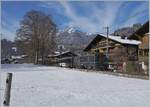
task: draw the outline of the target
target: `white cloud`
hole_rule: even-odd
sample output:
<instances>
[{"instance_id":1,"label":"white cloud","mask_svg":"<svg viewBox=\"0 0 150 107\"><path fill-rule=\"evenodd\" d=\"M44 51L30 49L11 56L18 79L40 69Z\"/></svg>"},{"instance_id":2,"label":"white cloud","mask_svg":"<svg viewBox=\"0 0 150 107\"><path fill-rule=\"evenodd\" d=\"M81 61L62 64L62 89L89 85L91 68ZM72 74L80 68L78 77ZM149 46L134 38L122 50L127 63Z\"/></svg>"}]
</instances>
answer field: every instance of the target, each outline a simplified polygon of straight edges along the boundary
<instances>
[{"instance_id":1,"label":"white cloud","mask_svg":"<svg viewBox=\"0 0 150 107\"><path fill-rule=\"evenodd\" d=\"M146 3L141 4L139 7L138 7L134 9L134 12L133 10L131 17L130 15L127 21L126 19L126 22L121 26L123 27L127 26L131 26L136 23L138 23L138 20L144 16L145 14L146 9L148 9L148 5L146 8L145 5L146 7Z\"/></svg>"},{"instance_id":2,"label":"white cloud","mask_svg":"<svg viewBox=\"0 0 150 107\"><path fill-rule=\"evenodd\" d=\"M70 19L70 23L69 21L68 26L79 28L84 31L91 33L100 32L104 32L104 31L103 27L108 26L110 27L111 31L112 31L118 27L130 26L131 25L138 22L137 21L144 15L141 15L141 11L142 11L146 8L145 5L147 3L141 3L141 6L137 7L135 7L135 10L131 11L129 15L131 16L126 16L126 17L125 21L124 18L125 17L122 17L124 21L120 24L116 23L116 19L121 15L123 16L124 12L122 10L123 7L129 5L124 5L125 2L114 1L116 2L111 1L108 2L100 1L97 5L96 2L83 2L79 1L77 5L85 10L87 9L87 11L88 11L86 15L83 13L83 15L77 13L76 8L73 2L71 3L67 1L58 1L60 2L56 2L57 6L52 6L53 3L51 2L44 2L50 7L57 10L55 11L66 16ZM128 17L132 17L134 18L129 18L128 20ZM61 6L61 9L57 9L60 8ZM129 1L128 3L130 3ZM59 3L59 7L58 5Z\"/></svg>"},{"instance_id":3,"label":"white cloud","mask_svg":"<svg viewBox=\"0 0 150 107\"><path fill-rule=\"evenodd\" d=\"M107 26L112 26L114 24L115 20L118 16L118 12L119 12L121 7L123 3L124 2L120 3L122 2L115 3L117 2L110 2L112 3L105 2L105 7L103 11L104 16L102 17L104 17L103 22L104 20L104 25Z\"/></svg>"},{"instance_id":4,"label":"white cloud","mask_svg":"<svg viewBox=\"0 0 150 107\"><path fill-rule=\"evenodd\" d=\"M49 9L55 11L55 13L62 14L63 14L62 11L62 9L58 1L41 1L39 5L41 7Z\"/></svg>"},{"instance_id":5,"label":"white cloud","mask_svg":"<svg viewBox=\"0 0 150 107\"><path fill-rule=\"evenodd\" d=\"M126 5L122 5L125 3L123 2L103 2L101 0L99 4L96 4L96 2L82 2L79 4L78 5L88 11L86 15L83 12L83 15L77 13L76 9L73 3L71 4L67 1L58 1L56 2L52 1L50 2L41 2L40 6L45 8L50 9L54 11L58 14L66 16L71 20L68 21L70 21L69 23L65 22L64 25L65 26L70 26L78 28L88 33L94 33L98 32L103 33L105 32L104 28L105 26L109 26L111 31L119 27L131 26L133 24L138 22L140 18L141 18L146 14L142 11L145 11L147 2L143 3L138 7L134 7L136 8L132 11L130 13L124 21L119 25L117 25L116 20L117 19L119 15L123 15L124 14L122 10L123 6L128 6ZM16 21L16 19L12 19L7 17L7 21L6 19L2 20L3 25L5 26L7 26L2 28L3 32L2 30L3 36L1 37L9 38L13 41L16 33L16 31L19 27L19 22ZM121 13L121 14L118 13L122 12Z\"/></svg>"},{"instance_id":6,"label":"white cloud","mask_svg":"<svg viewBox=\"0 0 150 107\"><path fill-rule=\"evenodd\" d=\"M108 1L107 3L104 3L104 8L100 8L98 7L94 4L89 3L91 2L88 3L92 5L89 7L93 8L90 10L92 11L88 10L90 14L88 15L90 16L81 16L77 15L74 11L74 8L72 7L71 6L68 2L64 1L60 1L60 2L64 8L65 10L66 15L72 20L70 23L70 25L79 27L84 30L88 32L92 32L93 33L97 32L101 32L102 28L106 26L112 26L117 16L117 14L119 10L120 6L121 8L122 3L116 3L118 4L110 3L108 5ZM95 20L97 21L94 21Z\"/></svg>"},{"instance_id":7,"label":"white cloud","mask_svg":"<svg viewBox=\"0 0 150 107\"><path fill-rule=\"evenodd\" d=\"M60 1L61 4L64 8L66 14L71 20L72 21L68 24L71 26L78 27L83 30L92 32L96 32L98 30L94 28L96 28L96 27L94 23L93 24L92 20L87 17L77 15L74 11L74 10L70 5L68 2L64 1Z\"/></svg>"}]
</instances>

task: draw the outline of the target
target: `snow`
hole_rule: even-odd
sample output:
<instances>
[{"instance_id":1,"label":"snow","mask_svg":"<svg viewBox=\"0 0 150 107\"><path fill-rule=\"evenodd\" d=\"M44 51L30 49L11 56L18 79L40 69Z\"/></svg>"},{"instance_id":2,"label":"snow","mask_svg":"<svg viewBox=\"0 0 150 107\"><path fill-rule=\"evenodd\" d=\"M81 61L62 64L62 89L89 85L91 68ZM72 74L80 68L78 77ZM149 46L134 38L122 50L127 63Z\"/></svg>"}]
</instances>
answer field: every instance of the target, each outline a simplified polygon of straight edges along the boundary
<instances>
[{"instance_id":1,"label":"snow","mask_svg":"<svg viewBox=\"0 0 150 107\"><path fill-rule=\"evenodd\" d=\"M43 66L30 64L17 64L11 65L7 64L2 66L0 96L1 94L0 106L2 106L4 91L5 86L6 72L13 72L12 86L11 97L11 101L10 107L35 107L33 106L40 107L73 107L71 106L80 107L123 107L121 106L128 107L150 107L150 85L149 80L135 79L131 78L119 77L93 72L81 72L80 70L65 68L47 66Z\"/></svg>"},{"instance_id":2,"label":"snow","mask_svg":"<svg viewBox=\"0 0 150 107\"><path fill-rule=\"evenodd\" d=\"M75 32L75 28L73 27L67 27L64 29L65 30L61 32L66 32L71 33Z\"/></svg>"},{"instance_id":3,"label":"snow","mask_svg":"<svg viewBox=\"0 0 150 107\"><path fill-rule=\"evenodd\" d=\"M119 36L115 36L109 35L108 37L109 39L117 41L123 44L128 44L137 45L141 44L141 42L136 40L123 39ZM100 34L100 36L107 37L106 35Z\"/></svg>"},{"instance_id":4,"label":"snow","mask_svg":"<svg viewBox=\"0 0 150 107\"><path fill-rule=\"evenodd\" d=\"M19 55L17 56L11 56L12 59L21 59L25 57L27 57L27 55Z\"/></svg>"}]
</instances>

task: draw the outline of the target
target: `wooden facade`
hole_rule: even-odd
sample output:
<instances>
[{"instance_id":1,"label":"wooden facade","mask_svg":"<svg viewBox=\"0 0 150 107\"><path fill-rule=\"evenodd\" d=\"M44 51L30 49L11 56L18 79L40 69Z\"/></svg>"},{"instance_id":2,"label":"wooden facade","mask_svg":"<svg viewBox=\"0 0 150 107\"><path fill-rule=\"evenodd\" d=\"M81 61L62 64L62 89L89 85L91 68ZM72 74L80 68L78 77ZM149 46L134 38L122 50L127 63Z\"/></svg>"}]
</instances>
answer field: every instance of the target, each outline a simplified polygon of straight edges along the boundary
<instances>
[{"instance_id":1,"label":"wooden facade","mask_svg":"<svg viewBox=\"0 0 150 107\"><path fill-rule=\"evenodd\" d=\"M148 73L149 69L149 21L148 21L144 24L142 24L144 25L135 32L131 35L130 34L129 39L136 40L142 41L141 42L141 44L139 44L139 48L138 53L139 58L138 58L140 63L141 63L143 71L148 74L149 72Z\"/></svg>"},{"instance_id":2,"label":"wooden facade","mask_svg":"<svg viewBox=\"0 0 150 107\"><path fill-rule=\"evenodd\" d=\"M139 46L139 56L142 57L148 57L149 55L149 34L143 34L145 35L141 38L141 42L142 42Z\"/></svg>"},{"instance_id":3,"label":"wooden facade","mask_svg":"<svg viewBox=\"0 0 150 107\"><path fill-rule=\"evenodd\" d=\"M85 51L87 51L95 55L95 63L96 69L103 69L108 68L109 63L110 64L113 64L118 65L118 69L123 68L122 67L123 63L129 61L137 61L138 59L138 46L137 44L141 43L138 41L132 41L125 39L120 38L122 37L113 36L109 36L108 39L108 46L107 43L107 39L105 35L96 35L96 36L91 42L84 50ZM108 52L107 54L107 50L108 48ZM119 67L120 65L120 68Z\"/></svg>"},{"instance_id":4,"label":"wooden facade","mask_svg":"<svg viewBox=\"0 0 150 107\"><path fill-rule=\"evenodd\" d=\"M74 67L75 66L74 63L74 57L78 56L72 52L68 51L64 52L60 52L62 53L55 55L51 55L47 57L51 60L49 61L53 61L51 62L56 64L55 65L67 67Z\"/></svg>"},{"instance_id":5,"label":"wooden facade","mask_svg":"<svg viewBox=\"0 0 150 107\"><path fill-rule=\"evenodd\" d=\"M136 32L129 36L129 39L136 40L142 41L141 42L141 44L139 44L139 54L140 60L142 56L145 60L147 56L147 60L148 60L149 52L149 21L148 21L144 24L143 25L143 26L136 31Z\"/></svg>"}]
</instances>

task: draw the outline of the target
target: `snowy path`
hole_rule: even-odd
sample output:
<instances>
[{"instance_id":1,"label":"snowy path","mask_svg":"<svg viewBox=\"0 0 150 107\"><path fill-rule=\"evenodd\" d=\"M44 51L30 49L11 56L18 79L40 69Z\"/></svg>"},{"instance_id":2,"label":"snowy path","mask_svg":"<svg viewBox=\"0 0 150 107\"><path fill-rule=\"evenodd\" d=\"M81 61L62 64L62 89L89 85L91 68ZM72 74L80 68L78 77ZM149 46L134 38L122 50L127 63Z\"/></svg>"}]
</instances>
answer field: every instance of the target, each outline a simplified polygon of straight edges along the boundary
<instances>
[{"instance_id":1,"label":"snowy path","mask_svg":"<svg viewBox=\"0 0 150 107\"><path fill-rule=\"evenodd\" d=\"M30 64L31 65L27 64L23 65L2 65L1 80L1 85L0 90L1 94L0 107L2 105L6 75L6 72L13 72L12 90L11 95L11 102L10 107L63 107L71 107L73 106L78 107L82 106L83 107L150 107L150 82L147 80L135 79L120 77L113 76L91 72L82 72L77 70L73 70L65 68L52 67L42 66L37 66Z\"/></svg>"}]
</instances>

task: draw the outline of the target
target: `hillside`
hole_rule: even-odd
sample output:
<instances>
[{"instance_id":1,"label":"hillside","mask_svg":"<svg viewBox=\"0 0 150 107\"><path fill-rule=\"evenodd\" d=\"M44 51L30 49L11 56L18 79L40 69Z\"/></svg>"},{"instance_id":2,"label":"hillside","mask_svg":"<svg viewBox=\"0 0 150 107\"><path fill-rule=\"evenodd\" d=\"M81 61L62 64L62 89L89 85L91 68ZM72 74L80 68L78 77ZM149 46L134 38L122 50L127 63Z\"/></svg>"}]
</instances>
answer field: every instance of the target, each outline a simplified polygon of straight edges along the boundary
<instances>
[{"instance_id":1,"label":"hillside","mask_svg":"<svg viewBox=\"0 0 150 107\"><path fill-rule=\"evenodd\" d=\"M133 24L133 26L129 27L125 27L117 30L115 31L114 31L113 35L124 37L128 37L142 26L141 24Z\"/></svg>"},{"instance_id":2,"label":"hillside","mask_svg":"<svg viewBox=\"0 0 150 107\"><path fill-rule=\"evenodd\" d=\"M69 27L69 28L64 29L64 30L57 33L56 38L56 42L59 48L59 45L63 45L64 49L62 50L74 50L72 51L82 50L84 47L91 39L93 37L92 34L88 34L84 32L82 32L78 30L77 30L74 28Z\"/></svg>"}]
</instances>

